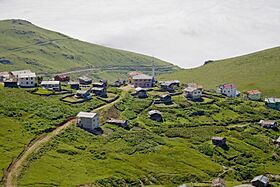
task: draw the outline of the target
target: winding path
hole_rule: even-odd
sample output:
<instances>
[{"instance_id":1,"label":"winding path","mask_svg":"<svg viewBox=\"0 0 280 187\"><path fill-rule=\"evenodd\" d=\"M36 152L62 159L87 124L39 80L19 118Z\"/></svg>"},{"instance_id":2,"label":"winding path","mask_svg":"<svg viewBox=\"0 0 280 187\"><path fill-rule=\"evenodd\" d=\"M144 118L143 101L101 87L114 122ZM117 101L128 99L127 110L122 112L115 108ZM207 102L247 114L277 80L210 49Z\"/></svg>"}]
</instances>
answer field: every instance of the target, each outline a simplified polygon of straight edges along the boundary
<instances>
[{"instance_id":1,"label":"winding path","mask_svg":"<svg viewBox=\"0 0 280 187\"><path fill-rule=\"evenodd\" d=\"M17 186L16 183L16 179L22 168L23 163L27 160L28 156L29 156L34 152L40 149L45 143L49 142L52 138L56 136L64 130L74 124L76 124L76 118L72 119L67 122L56 128L51 132L38 138L28 147L26 149L20 157L12 163L7 171L6 176L4 180L4 186L7 187L13 187ZM123 96L123 93L119 98L112 102L101 106L93 110L92 112L96 112L112 105L119 101Z\"/></svg>"}]
</instances>

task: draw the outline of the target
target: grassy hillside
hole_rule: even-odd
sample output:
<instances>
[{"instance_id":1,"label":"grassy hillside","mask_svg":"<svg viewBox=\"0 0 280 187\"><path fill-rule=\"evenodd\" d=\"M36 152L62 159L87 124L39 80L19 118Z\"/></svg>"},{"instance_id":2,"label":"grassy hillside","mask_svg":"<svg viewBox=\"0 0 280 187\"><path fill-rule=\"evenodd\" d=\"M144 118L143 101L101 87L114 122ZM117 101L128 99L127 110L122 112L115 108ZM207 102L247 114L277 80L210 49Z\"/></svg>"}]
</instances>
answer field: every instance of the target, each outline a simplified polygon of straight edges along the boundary
<instances>
[{"instance_id":1,"label":"grassy hillside","mask_svg":"<svg viewBox=\"0 0 280 187\"><path fill-rule=\"evenodd\" d=\"M56 32L50 31L36 26L24 20L5 20L0 22L0 70L2 71L18 69L31 69L37 72L45 73L49 72L53 73L57 72L61 72L83 68L105 68L118 66L120 70L123 68L127 71L135 66L142 67L151 66L152 57L125 51L105 47L80 41ZM155 64L162 71L176 69L177 67L169 63L156 59L155 60Z\"/></svg>"},{"instance_id":2,"label":"grassy hillside","mask_svg":"<svg viewBox=\"0 0 280 187\"><path fill-rule=\"evenodd\" d=\"M180 70L173 73L160 76L160 78L168 80L169 79L179 79L184 83L188 82L193 81L203 84L204 87L209 88L215 88L219 84L228 82L236 84L239 90L244 91L250 89L260 89L265 95L274 96L280 96L280 80L279 76L280 72L280 47L277 47L263 51L239 57L216 61L200 67L192 69L186 70Z\"/></svg>"}]
</instances>

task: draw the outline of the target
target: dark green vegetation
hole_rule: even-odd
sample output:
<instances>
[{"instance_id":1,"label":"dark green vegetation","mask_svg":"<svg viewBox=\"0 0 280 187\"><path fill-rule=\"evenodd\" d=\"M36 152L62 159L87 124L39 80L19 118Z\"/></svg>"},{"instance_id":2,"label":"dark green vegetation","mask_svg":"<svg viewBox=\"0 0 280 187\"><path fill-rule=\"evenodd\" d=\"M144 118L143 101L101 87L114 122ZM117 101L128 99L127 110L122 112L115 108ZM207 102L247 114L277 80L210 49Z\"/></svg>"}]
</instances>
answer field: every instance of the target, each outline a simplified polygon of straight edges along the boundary
<instances>
[{"instance_id":1,"label":"dark green vegetation","mask_svg":"<svg viewBox=\"0 0 280 187\"><path fill-rule=\"evenodd\" d=\"M217 85L225 83L235 83L239 90L244 91L251 89L260 89L265 95L270 96L276 96L280 97L280 81L279 77L280 71L280 47L277 47L263 51L239 57L216 61L207 64L197 68L185 70L180 70L171 74L167 74L160 76L160 79L164 79L167 80L172 79L176 79L180 80L184 83L189 82L196 82L202 84L206 88L211 89L215 89Z\"/></svg>"},{"instance_id":2,"label":"dark green vegetation","mask_svg":"<svg viewBox=\"0 0 280 187\"><path fill-rule=\"evenodd\" d=\"M280 134L278 130L263 129L256 123L261 119L276 119L279 123L280 112L266 108L262 102L253 102L240 99L232 99L216 96L216 94L207 93L208 97L205 102L197 103L187 100L181 95L173 97L175 105L158 107L151 104L152 96L146 99L133 98L128 92L124 99L102 113L105 119L113 116L124 119L130 119L129 130L104 123L102 127L104 134L100 136L93 135L76 127L68 129L53 140L41 150L31 156L25 166L25 170L18 179L21 186L41 186L45 185L74 186L82 184L94 184L98 186L136 186L156 184L155 185L173 186L184 183L195 182L209 183L212 178L219 176L225 178L229 186L246 182L256 175L263 174L280 174L280 150L272 143ZM163 123L151 121L146 113L151 109L157 109L162 112L164 119ZM227 147L222 148L213 146L211 142L211 136L221 136L227 138ZM272 185L277 186L277 182Z\"/></svg>"},{"instance_id":3,"label":"dark green vegetation","mask_svg":"<svg viewBox=\"0 0 280 187\"><path fill-rule=\"evenodd\" d=\"M12 160L14 158L21 152L26 144L33 138L43 133L48 132L54 128L56 124L60 123L69 117L74 116L80 111L89 111L105 103L97 99L93 99L82 104L77 104L73 105L67 104L59 100L60 96L55 96L45 97L32 94L22 89L13 89L3 88L1 84L0 93L0 133L1 137L0 146L0 151L1 159L0 166L1 170L7 167ZM2 171L0 176L2 178Z\"/></svg>"},{"instance_id":4,"label":"dark green vegetation","mask_svg":"<svg viewBox=\"0 0 280 187\"><path fill-rule=\"evenodd\" d=\"M95 76L102 76L104 79L104 74L110 78L113 74L114 78L119 77L134 67L147 67L146 70L151 71L151 65L152 57L147 56L134 53L105 47L80 41L69 37L59 33L43 29L23 20L6 20L4 21L0 21L0 71L8 71L20 69L30 69L38 73L50 73L63 72L72 70L93 68L99 73ZM155 63L161 72L169 71L177 68L176 66L158 59L155 59Z\"/></svg>"}]
</instances>

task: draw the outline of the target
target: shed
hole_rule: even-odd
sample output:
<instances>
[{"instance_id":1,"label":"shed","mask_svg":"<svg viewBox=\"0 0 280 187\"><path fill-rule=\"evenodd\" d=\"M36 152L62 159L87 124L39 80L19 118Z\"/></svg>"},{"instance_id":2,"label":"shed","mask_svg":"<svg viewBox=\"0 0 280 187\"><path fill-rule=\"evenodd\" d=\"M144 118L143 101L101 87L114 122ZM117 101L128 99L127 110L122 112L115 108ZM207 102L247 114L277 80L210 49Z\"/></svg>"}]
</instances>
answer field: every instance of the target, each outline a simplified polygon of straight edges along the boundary
<instances>
[{"instance_id":1,"label":"shed","mask_svg":"<svg viewBox=\"0 0 280 187\"><path fill-rule=\"evenodd\" d=\"M95 94L97 96L105 97L107 94L106 87L93 87L92 89L91 87L91 92Z\"/></svg>"},{"instance_id":2,"label":"shed","mask_svg":"<svg viewBox=\"0 0 280 187\"><path fill-rule=\"evenodd\" d=\"M226 138L222 137L212 137L212 143L217 146L222 146L226 145Z\"/></svg>"},{"instance_id":3,"label":"shed","mask_svg":"<svg viewBox=\"0 0 280 187\"><path fill-rule=\"evenodd\" d=\"M120 120L111 118L110 120L107 120L107 123L116 125L124 128L128 127L128 120Z\"/></svg>"},{"instance_id":4,"label":"shed","mask_svg":"<svg viewBox=\"0 0 280 187\"><path fill-rule=\"evenodd\" d=\"M96 128L100 127L100 125L99 114L95 113L87 112L79 112L77 116L78 118L77 123L81 128L91 131L95 129Z\"/></svg>"},{"instance_id":5,"label":"shed","mask_svg":"<svg viewBox=\"0 0 280 187\"><path fill-rule=\"evenodd\" d=\"M79 82L71 82L67 83L69 84L71 89L75 89L76 90L80 89L80 87Z\"/></svg>"},{"instance_id":6,"label":"shed","mask_svg":"<svg viewBox=\"0 0 280 187\"><path fill-rule=\"evenodd\" d=\"M146 90L140 87L138 87L134 90L136 91L136 95L140 98L144 98L148 97L147 92Z\"/></svg>"},{"instance_id":7,"label":"shed","mask_svg":"<svg viewBox=\"0 0 280 187\"><path fill-rule=\"evenodd\" d=\"M251 181L252 185L256 187L267 187L269 183L269 181L268 177L267 177L263 175L259 175L261 176L257 176L252 180Z\"/></svg>"},{"instance_id":8,"label":"shed","mask_svg":"<svg viewBox=\"0 0 280 187\"><path fill-rule=\"evenodd\" d=\"M161 101L162 102L166 104L168 104L172 103L172 99L170 94L164 94L166 95L161 95L159 96Z\"/></svg>"},{"instance_id":9,"label":"shed","mask_svg":"<svg viewBox=\"0 0 280 187\"><path fill-rule=\"evenodd\" d=\"M163 121L162 115L160 111L156 110L152 110L148 112L148 114L150 117L150 119L161 122L162 121Z\"/></svg>"},{"instance_id":10,"label":"shed","mask_svg":"<svg viewBox=\"0 0 280 187\"><path fill-rule=\"evenodd\" d=\"M270 120L260 120L259 124L263 127L266 128L270 129L274 129L277 128L277 124L276 121Z\"/></svg>"},{"instance_id":11,"label":"shed","mask_svg":"<svg viewBox=\"0 0 280 187\"><path fill-rule=\"evenodd\" d=\"M161 81L160 83L160 87L162 91L172 91L170 92L174 91L175 87L179 87L180 85L180 81L176 80L171 80L169 81Z\"/></svg>"},{"instance_id":12,"label":"shed","mask_svg":"<svg viewBox=\"0 0 280 187\"><path fill-rule=\"evenodd\" d=\"M83 76L78 78L80 84L87 85L88 85L92 83L92 79L88 78L90 77Z\"/></svg>"},{"instance_id":13,"label":"shed","mask_svg":"<svg viewBox=\"0 0 280 187\"><path fill-rule=\"evenodd\" d=\"M87 90L77 90L76 95L75 93L75 97L79 98L90 99L91 97L90 92Z\"/></svg>"}]
</instances>

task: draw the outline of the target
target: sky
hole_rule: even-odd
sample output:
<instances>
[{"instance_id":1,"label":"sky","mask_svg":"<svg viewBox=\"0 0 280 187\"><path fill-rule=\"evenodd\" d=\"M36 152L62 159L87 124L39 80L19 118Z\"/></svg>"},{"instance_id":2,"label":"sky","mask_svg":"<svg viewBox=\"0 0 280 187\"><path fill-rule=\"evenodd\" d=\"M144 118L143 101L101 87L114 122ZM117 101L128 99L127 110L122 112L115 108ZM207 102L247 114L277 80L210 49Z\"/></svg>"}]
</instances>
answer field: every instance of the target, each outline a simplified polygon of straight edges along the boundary
<instances>
[{"instance_id":1,"label":"sky","mask_svg":"<svg viewBox=\"0 0 280 187\"><path fill-rule=\"evenodd\" d=\"M107 46L137 52L153 56L185 68L190 68L200 66L207 60L214 60L237 56L276 46L280 46L280 0L274 0L158 0L91 0L91 1L79 0L0 0L0 19L25 19L39 26L52 30L57 31L78 39Z\"/></svg>"}]
</instances>

